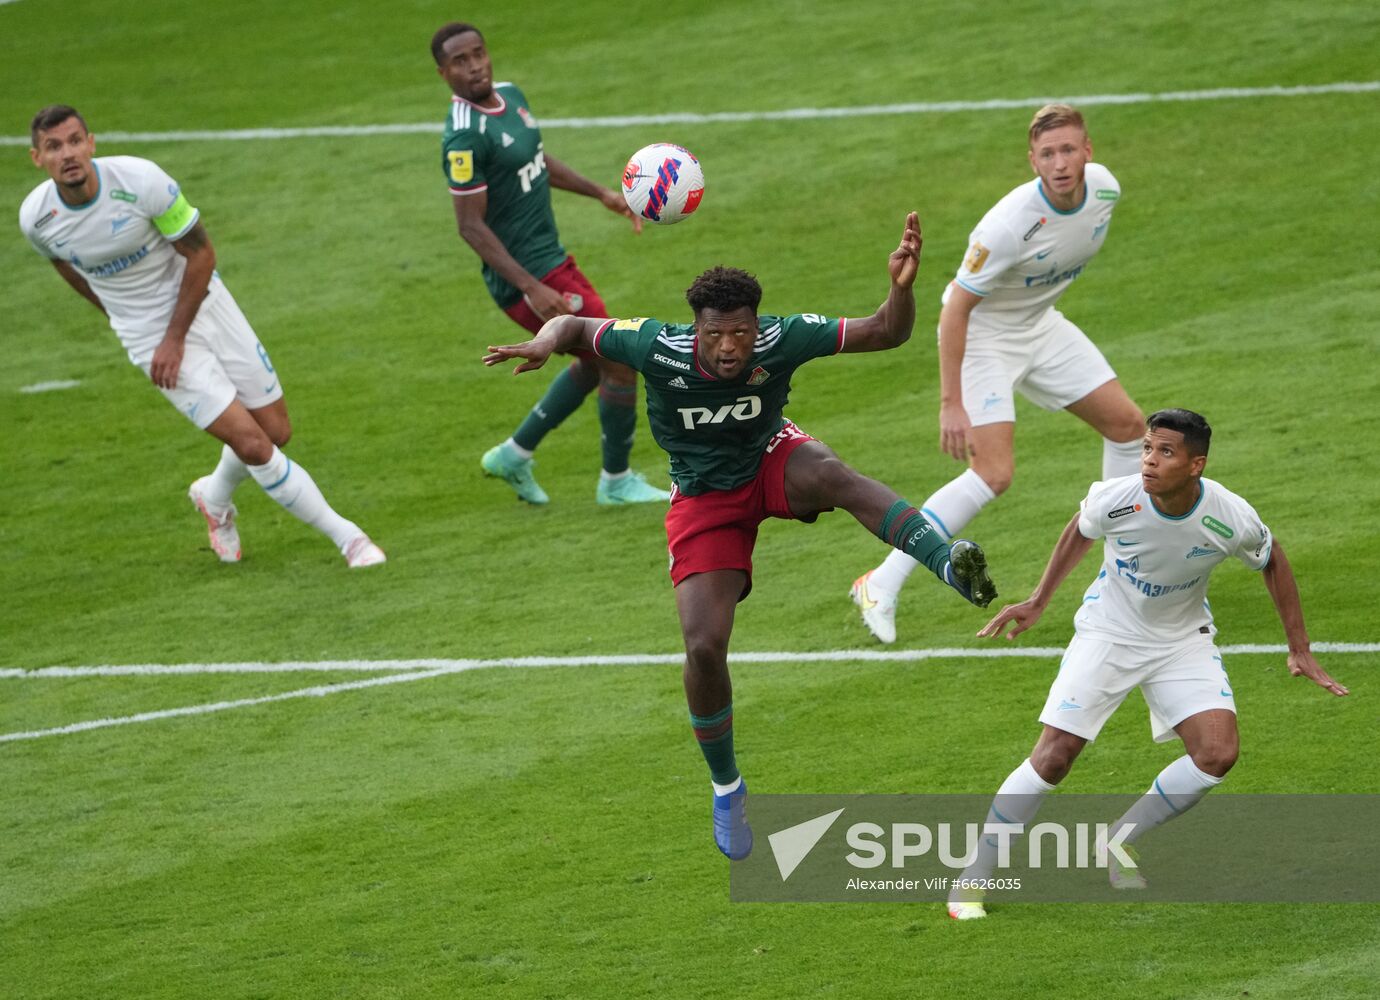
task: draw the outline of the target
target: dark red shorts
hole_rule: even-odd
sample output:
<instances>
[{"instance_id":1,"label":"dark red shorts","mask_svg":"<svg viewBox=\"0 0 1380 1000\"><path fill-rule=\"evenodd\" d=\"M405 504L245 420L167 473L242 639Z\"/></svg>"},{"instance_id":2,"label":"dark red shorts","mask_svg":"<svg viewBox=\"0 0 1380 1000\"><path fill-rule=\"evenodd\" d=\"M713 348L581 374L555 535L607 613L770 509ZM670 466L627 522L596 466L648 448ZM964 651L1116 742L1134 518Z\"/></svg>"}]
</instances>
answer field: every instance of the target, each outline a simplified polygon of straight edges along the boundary
<instances>
[{"instance_id":1,"label":"dark red shorts","mask_svg":"<svg viewBox=\"0 0 1380 1000\"><path fill-rule=\"evenodd\" d=\"M815 439L787 420L785 425L767 444L758 472L753 480L729 491L713 491L688 497L673 489L670 509L665 522L671 559L670 572L673 585L678 585L689 576L714 570L739 569L747 573L748 579L739 601L751 591L752 555L760 523L770 517L814 521L817 512L800 519L792 512L787 501L784 478L787 459L796 448Z\"/></svg>"},{"instance_id":2,"label":"dark red shorts","mask_svg":"<svg viewBox=\"0 0 1380 1000\"><path fill-rule=\"evenodd\" d=\"M610 315L602 299L589 281L578 268L573 256L567 256L564 262L540 279L541 283L561 292L573 308L575 315L594 318L604 318ZM534 335L540 331L544 321L530 308L525 298L503 311L512 319ZM582 350L569 352L582 357L593 357L592 353Z\"/></svg>"}]
</instances>

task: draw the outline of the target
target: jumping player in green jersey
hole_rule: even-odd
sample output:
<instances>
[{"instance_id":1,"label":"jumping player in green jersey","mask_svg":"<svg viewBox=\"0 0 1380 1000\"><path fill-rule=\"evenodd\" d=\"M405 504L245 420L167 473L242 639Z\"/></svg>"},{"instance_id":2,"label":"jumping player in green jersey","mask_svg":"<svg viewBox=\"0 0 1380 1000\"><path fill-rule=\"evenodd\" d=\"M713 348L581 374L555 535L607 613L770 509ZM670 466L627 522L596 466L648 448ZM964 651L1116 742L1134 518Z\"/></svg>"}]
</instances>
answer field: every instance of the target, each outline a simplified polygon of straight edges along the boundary
<instances>
[{"instance_id":1,"label":"jumping player in green jersey","mask_svg":"<svg viewBox=\"0 0 1380 1000\"><path fill-rule=\"evenodd\" d=\"M780 317L757 314L763 290L752 276L737 268L715 267L699 276L686 293L694 324L670 324L650 319L623 320L557 317L527 344L491 347L483 360L489 366L520 358L516 373L539 369L553 352L580 347L643 372L652 434L670 455L674 490L666 522L673 582L686 650L684 681L692 726L712 774L714 838L720 850L735 861L751 852L752 834L744 815L746 791L733 750L732 689L726 658L736 605L751 591L752 552L759 524L769 516L813 522L820 514L840 506L887 543L913 556L970 602L984 607L996 596L981 547L961 538L950 545L915 507L883 484L860 474L782 415L794 370L810 360L843 352L869 352L896 348L910 338L915 314L913 287L922 245L918 217L908 215L899 247L889 256L890 292L875 314L861 319L828 318L810 313Z\"/></svg>"},{"instance_id":2,"label":"jumping player in green jersey","mask_svg":"<svg viewBox=\"0 0 1380 1000\"><path fill-rule=\"evenodd\" d=\"M483 261L483 279L494 301L512 319L534 334L547 319L564 314L603 317L608 311L597 292L560 243L549 193L552 186L596 199L612 211L631 219L635 232L642 227L617 191L593 183L544 151L540 129L522 92L513 83L493 83L491 62L481 32L471 24L451 23L438 30L430 45L440 74L453 92L443 139L441 166L450 187L459 234ZM668 500L670 495L628 468L636 421L636 374L629 367L575 350L573 359L509 439L486 452L480 463L486 474L504 479L527 503L546 504L549 498L532 476L532 453L547 433L566 420L597 387L602 440L602 470L596 493L597 503L611 505Z\"/></svg>"}]
</instances>

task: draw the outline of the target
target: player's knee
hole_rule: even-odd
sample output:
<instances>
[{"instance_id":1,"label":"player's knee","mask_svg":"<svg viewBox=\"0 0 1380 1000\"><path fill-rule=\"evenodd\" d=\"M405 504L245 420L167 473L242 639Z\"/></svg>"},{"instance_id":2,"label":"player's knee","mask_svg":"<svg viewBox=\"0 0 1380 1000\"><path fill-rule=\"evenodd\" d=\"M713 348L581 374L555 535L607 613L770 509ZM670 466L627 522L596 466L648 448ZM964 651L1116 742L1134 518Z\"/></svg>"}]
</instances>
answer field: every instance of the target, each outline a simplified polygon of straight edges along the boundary
<instances>
[{"instance_id":1,"label":"player's knee","mask_svg":"<svg viewBox=\"0 0 1380 1000\"><path fill-rule=\"evenodd\" d=\"M1139 442L1145 433L1145 417L1139 409L1133 407L1120 421L1111 436L1112 440L1120 444L1128 444Z\"/></svg>"},{"instance_id":2,"label":"player's knee","mask_svg":"<svg viewBox=\"0 0 1380 1000\"><path fill-rule=\"evenodd\" d=\"M728 637L703 633L686 636L685 642L687 669L695 674L714 674L726 669L727 659Z\"/></svg>"},{"instance_id":3,"label":"player's knee","mask_svg":"<svg viewBox=\"0 0 1380 1000\"><path fill-rule=\"evenodd\" d=\"M269 436L273 444L281 448L286 446L292 437L292 428L290 422L285 418L281 425L272 429Z\"/></svg>"},{"instance_id":4,"label":"player's knee","mask_svg":"<svg viewBox=\"0 0 1380 1000\"><path fill-rule=\"evenodd\" d=\"M866 484L869 480L835 456L831 455L820 460L815 466L812 477L819 495L827 500L841 501L852 494L860 486Z\"/></svg>"},{"instance_id":5,"label":"player's knee","mask_svg":"<svg viewBox=\"0 0 1380 1000\"><path fill-rule=\"evenodd\" d=\"M231 448L239 459L247 465L263 465L269 462L272 457L275 443L265 434L253 435L246 434L231 442Z\"/></svg>"},{"instance_id":6,"label":"player's knee","mask_svg":"<svg viewBox=\"0 0 1380 1000\"><path fill-rule=\"evenodd\" d=\"M1031 763L1037 774L1045 781L1051 784L1058 784L1070 771L1084 744L1082 740L1069 734L1063 734L1057 737L1043 736L1030 755Z\"/></svg>"},{"instance_id":7,"label":"player's knee","mask_svg":"<svg viewBox=\"0 0 1380 1000\"><path fill-rule=\"evenodd\" d=\"M1005 463L983 464L974 462L973 468L976 473L997 497L1007 491L1011 486L1014 476L1014 465Z\"/></svg>"},{"instance_id":8,"label":"player's knee","mask_svg":"<svg viewBox=\"0 0 1380 1000\"><path fill-rule=\"evenodd\" d=\"M1200 771L1218 778L1225 776L1236 763L1239 752L1239 747L1236 741L1221 741L1199 748L1192 756L1193 763Z\"/></svg>"}]
</instances>

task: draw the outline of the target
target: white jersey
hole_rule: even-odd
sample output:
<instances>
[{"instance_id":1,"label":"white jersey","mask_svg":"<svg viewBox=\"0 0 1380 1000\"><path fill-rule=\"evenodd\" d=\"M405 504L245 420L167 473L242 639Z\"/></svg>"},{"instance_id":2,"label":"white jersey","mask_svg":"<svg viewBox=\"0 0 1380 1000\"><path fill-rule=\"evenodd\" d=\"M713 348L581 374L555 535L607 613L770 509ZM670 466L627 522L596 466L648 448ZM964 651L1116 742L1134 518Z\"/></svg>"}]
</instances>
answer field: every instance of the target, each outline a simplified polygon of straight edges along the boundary
<instances>
[{"instance_id":1,"label":"white jersey","mask_svg":"<svg viewBox=\"0 0 1380 1000\"><path fill-rule=\"evenodd\" d=\"M176 182L153 162L134 156L97 157L93 162L99 183L96 196L84 204L72 206L62 202L54 180L47 180L34 189L20 207L19 220L22 232L38 252L49 258L67 261L82 274L107 311L110 322L134 364L146 362L162 339L172 316L186 261L170 244L194 227L200 214L185 201Z\"/></svg>"},{"instance_id":2,"label":"white jersey","mask_svg":"<svg viewBox=\"0 0 1380 1000\"><path fill-rule=\"evenodd\" d=\"M1216 633L1206 595L1210 572L1231 555L1253 570L1262 570L1270 560L1272 536L1249 503L1210 479L1200 479L1201 493L1195 506L1186 514L1173 518L1156 510L1138 474L1094 483L1082 504L1077 528L1087 539L1105 538L1103 563L1098 576L1088 588L1075 620L1077 634L1129 643L1154 643L1183 640L1196 632Z\"/></svg>"},{"instance_id":3,"label":"white jersey","mask_svg":"<svg viewBox=\"0 0 1380 1000\"><path fill-rule=\"evenodd\" d=\"M1089 162L1084 169L1085 195L1083 204L1067 213L1053 207L1044 194L1039 178L1017 187L989 210L970 235L968 252L943 300L947 302L953 283L983 298L970 315L969 339L998 337L1018 341L1029 335L1103 244L1121 187L1105 166Z\"/></svg>"}]
</instances>

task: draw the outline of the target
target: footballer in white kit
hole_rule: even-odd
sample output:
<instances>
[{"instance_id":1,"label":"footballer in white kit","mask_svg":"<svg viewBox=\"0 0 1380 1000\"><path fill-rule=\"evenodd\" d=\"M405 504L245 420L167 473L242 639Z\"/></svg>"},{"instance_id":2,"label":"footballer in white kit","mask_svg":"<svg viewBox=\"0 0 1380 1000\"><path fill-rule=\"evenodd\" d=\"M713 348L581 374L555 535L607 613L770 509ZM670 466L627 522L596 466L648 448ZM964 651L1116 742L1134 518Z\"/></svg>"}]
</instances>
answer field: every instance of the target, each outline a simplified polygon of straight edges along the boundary
<instances>
[{"instance_id":1,"label":"footballer in white kit","mask_svg":"<svg viewBox=\"0 0 1380 1000\"><path fill-rule=\"evenodd\" d=\"M1143 796L1109 828L1127 844L1192 807L1220 782L1236 761L1239 744L1232 687L1213 637L1216 631L1206 592L1211 571L1230 557L1261 573L1286 633L1290 674L1305 676L1338 697L1349 692L1326 673L1311 652L1296 583L1283 549L1248 502L1202 474L1212 433L1205 419L1189 410L1170 409L1151 414L1142 447L1141 474L1095 483L1061 536L1037 587L1026 602L1005 607L977 634L995 638L1010 623L1009 639L1035 625L1058 587L1099 539L1103 544L1103 562L1075 617L1075 630L1039 718L1044 728L1030 755L1005 779L994 800L989 821L1031 824L1043 797L1067 775L1074 761L1132 689L1139 687L1149 708L1152 737L1159 742L1182 738L1186 753L1163 769ZM985 916L981 893L965 889L950 895L949 914L958 920ZM1138 867L1124 867L1111 856L1108 871L1113 889L1141 889L1148 883ZM964 874L968 885L979 884L993 872L994 848L987 844Z\"/></svg>"},{"instance_id":2,"label":"footballer in white kit","mask_svg":"<svg viewBox=\"0 0 1380 1000\"><path fill-rule=\"evenodd\" d=\"M189 420L224 443L218 468L191 484L188 495L206 522L212 551L224 562L240 561L241 549L231 496L238 483L250 476L295 516L331 537L352 568L384 563L384 554L357 525L334 512L308 473L281 453L291 434L283 391L267 353L215 270L216 254L199 216L171 177L152 161L130 156L94 158L95 140L78 111L63 104L42 109L31 122L32 161L50 176L21 203L19 227L35 250L48 259L72 288L104 312L130 359Z\"/></svg>"},{"instance_id":3,"label":"footballer in white kit","mask_svg":"<svg viewBox=\"0 0 1380 1000\"><path fill-rule=\"evenodd\" d=\"M970 467L930 496L921 510L949 539L957 536L980 510L1008 488L1014 475L1015 393L1048 410L1067 409L1103 435L1103 479L1136 472L1144 417L1122 387L1113 369L1089 338L1054 306L1102 247L1122 189L1108 168L1091 160L1092 149L1081 114L1069 106L1055 104L1038 110L1029 129L1029 159L1037 178L1011 191L988 211L970 235L968 252L944 295L939 324L941 449ZM855 580L851 593L869 630L883 643L895 642L895 611L899 592L916 564L903 553L893 551L882 564Z\"/></svg>"}]
</instances>

